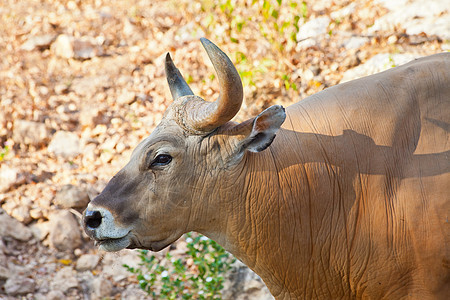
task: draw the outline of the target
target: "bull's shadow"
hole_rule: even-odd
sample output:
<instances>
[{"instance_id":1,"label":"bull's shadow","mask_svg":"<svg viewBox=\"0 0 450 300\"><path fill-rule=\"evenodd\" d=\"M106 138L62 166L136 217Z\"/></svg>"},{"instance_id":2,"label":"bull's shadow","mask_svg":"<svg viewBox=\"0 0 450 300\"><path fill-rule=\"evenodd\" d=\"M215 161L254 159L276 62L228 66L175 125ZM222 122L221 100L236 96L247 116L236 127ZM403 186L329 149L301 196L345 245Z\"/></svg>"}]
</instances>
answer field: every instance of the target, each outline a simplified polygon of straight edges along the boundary
<instances>
[{"instance_id":1,"label":"bull's shadow","mask_svg":"<svg viewBox=\"0 0 450 300\"><path fill-rule=\"evenodd\" d=\"M335 136L312 133L304 133L288 130L282 130L277 137L283 140L275 146L278 154L275 158L278 169L288 168L299 163L325 163L338 168L345 172L373 175L388 175L399 179L434 176L450 172L450 150L437 153L421 154L414 154L416 143L409 145L398 143L391 146L377 145L371 137L352 130L344 130L343 134ZM283 154L294 147L298 149L293 151L295 156L291 159L286 159ZM445 123L443 128L450 128L449 124Z\"/></svg>"}]
</instances>

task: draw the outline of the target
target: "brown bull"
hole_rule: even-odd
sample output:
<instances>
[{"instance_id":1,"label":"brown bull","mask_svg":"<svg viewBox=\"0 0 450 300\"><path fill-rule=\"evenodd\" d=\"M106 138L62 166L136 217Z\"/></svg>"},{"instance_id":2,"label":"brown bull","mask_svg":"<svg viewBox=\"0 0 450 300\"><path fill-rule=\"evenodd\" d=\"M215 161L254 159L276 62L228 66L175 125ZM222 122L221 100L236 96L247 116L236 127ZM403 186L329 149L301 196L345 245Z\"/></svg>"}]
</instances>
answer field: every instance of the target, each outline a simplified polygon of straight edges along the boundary
<instances>
[{"instance_id":1,"label":"brown bull","mask_svg":"<svg viewBox=\"0 0 450 300\"><path fill-rule=\"evenodd\" d=\"M220 84L220 98L214 102L207 102L194 95L167 55L166 72L174 101L153 133L136 147L128 164L113 177L103 192L90 203L84 215L85 230L105 251L116 251L125 248L140 248L158 251L177 240L184 232L197 231L217 241L261 276L274 296L280 299L329 299L346 298L395 299L403 298L426 299L432 298L449 299L450 271L449 239L450 155L450 53L443 53L416 60L403 66L327 89L287 108L272 106L256 117L240 124L230 122L241 106L243 95L241 80L227 56L208 40L201 40L215 67Z\"/></svg>"}]
</instances>

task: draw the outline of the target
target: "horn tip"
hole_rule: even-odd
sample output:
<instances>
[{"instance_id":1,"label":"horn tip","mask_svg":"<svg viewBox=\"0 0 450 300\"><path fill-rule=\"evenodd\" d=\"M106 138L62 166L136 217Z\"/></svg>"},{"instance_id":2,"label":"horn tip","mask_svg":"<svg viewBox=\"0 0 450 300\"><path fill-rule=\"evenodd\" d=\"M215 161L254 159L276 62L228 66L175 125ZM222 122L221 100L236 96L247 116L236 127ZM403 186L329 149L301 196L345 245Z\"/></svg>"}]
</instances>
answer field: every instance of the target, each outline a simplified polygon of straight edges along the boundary
<instances>
[{"instance_id":1,"label":"horn tip","mask_svg":"<svg viewBox=\"0 0 450 300\"><path fill-rule=\"evenodd\" d=\"M203 37L201 38L200 39L200 40L202 44L205 49L213 47L213 48L217 48L217 46L208 39L204 37Z\"/></svg>"},{"instance_id":2,"label":"horn tip","mask_svg":"<svg viewBox=\"0 0 450 300\"><path fill-rule=\"evenodd\" d=\"M166 56L165 60L165 64L166 76L167 74L168 73L172 73L176 70L177 70L175 66L171 57L170 53L167 53Z\"/></svg>"},{"instance_id":3,"label":"horn tip","mask_svg":"<svg viewBox=\"0 0 450 300\"><path fill-rule=\"evenodd\" d=\"M172 62L171 56L169 52L167 52L165 59L166 63L171 62Z\"/></svg>"}]
</instances>

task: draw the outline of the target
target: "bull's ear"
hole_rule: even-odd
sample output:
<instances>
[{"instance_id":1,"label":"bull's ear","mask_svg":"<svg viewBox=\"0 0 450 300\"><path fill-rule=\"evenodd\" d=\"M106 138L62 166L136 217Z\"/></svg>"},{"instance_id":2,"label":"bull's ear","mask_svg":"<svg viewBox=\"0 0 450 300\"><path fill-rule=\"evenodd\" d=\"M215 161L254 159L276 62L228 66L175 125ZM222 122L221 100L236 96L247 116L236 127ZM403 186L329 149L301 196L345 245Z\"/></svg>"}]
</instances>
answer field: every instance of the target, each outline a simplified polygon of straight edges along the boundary
<instances>
[{"instance_id":1,"label":"bull's ear","mask_svg":"<svg viewBox=\"0 0 450 300\"><path fill-rule=\"evenodd\" d=\"M264 150L271 145L275 137L276 133L285 120L286 116L285 109L280 105L275 105L268 108L259 114L253 121L250 133L248 134L240 141L239 146L241 151L246 150L253 152L259 152Z\"/></svg>"}]
</instances>

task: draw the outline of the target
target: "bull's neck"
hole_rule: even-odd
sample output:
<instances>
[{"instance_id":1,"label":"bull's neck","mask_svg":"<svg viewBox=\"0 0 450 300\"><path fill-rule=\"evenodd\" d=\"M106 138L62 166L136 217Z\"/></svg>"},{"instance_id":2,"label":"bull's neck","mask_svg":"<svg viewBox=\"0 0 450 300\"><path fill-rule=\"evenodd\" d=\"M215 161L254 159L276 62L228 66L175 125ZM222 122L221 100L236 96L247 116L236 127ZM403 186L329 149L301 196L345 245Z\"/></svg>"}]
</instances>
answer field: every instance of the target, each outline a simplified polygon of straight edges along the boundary
<instances>
[{"instance_id":1,"label":"bull's neck","mask_svg":"<svg viewBox=\"0 0 450 300\"><path fill-rule=\"evenodd\" d=\"M282 281L287 268L294 267L280 264L280 262L288 262L292 259L293 249L303 246L310 247L310 236L309 227L303 224L309 224L309 213L300 213L305 206L301 203L301 199L311 199L307 188L304 170L300 163L290 169L282 170L274 155L275 149L271 147L259 153L247 153L242 163L242 168L231 175L228 180L234 184L219 186L217 195L221 198L219 202L211 199L211 203L221 203L211 214L216 216L209 229L202 232L219 243L261 276L274 295L282 295L284 291L277 290L279 286L287 285ZM298 232L304 230L303 234L295 234L293 237L290 229L295 227ZM293 182L291 176L295 176L295 186L291 186Z\"/></svg>"},{"instance_id":2,"label":"bull's neck","mask_svg":"<svg viewBox=\"0 0 450 300\"><path fill-rule=\"evenodd\" d=\"M310 152L302 154L301 143L307 143L310 151L322 151L315 138L305 134L306 140L291 137L292 131L280 130L273 144L261 153L247 153L242 163L242 168L229 176L226 181L232 183L227 185L221 184L214 197L220 196L219 203L211 199L210 203L218 203L206 218L215 215L215 223L211 222L210 230L204 230L203 233L215 240L260 275L275 296L288 297L287 290L298 291L307 289L310 279L306 277L298 282L299 274L309 275L311 270L319 267L312 258L312 253L317 252L313 245L319 240L331 237L321 236L332 229L330 224L323 224L329 221L318 218L312 219L314 215L323 215L329 208L335 192L334 183L337 175L330 164L318 161ZM345 224L345 219L339 219L333 226L338 229ZM343 227L335 232L346 232ZM297 278L295 282L289 278ZM321 228L319 234L316 228Z\"/></svg>"}]
</instances>

